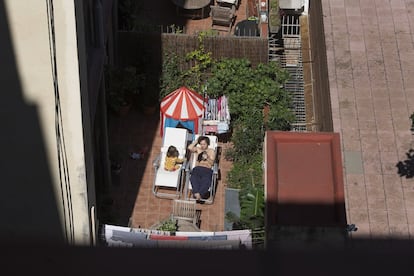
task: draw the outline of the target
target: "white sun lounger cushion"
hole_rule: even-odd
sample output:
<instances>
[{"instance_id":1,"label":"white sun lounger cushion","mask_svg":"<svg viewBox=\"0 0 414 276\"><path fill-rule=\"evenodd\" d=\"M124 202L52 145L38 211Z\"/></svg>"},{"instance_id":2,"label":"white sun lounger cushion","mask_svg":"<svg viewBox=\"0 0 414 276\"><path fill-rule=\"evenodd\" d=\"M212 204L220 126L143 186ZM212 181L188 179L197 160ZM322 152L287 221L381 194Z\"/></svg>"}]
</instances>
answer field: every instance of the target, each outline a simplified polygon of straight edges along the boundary
<instances>
[{"instance_id":1,"label":"white sun lounger cushion","mask_svg":"<svg viewBox=\"0 0 414 276\"><path fill-rule=\"evenodd\" d=\"M171 171L165 171L164 166L165 160L168 149L171 145L175 146L179 152L179 158L185 157L186 150L187 136L187 130L178 128L171 128L167 127L164 138L163 145L161 148L161 157L159 167L157 170L155 180L155 186L159 186L175 188L178 187L178 184L180 177L181 170Z\"/></svg>"}]
</instances>

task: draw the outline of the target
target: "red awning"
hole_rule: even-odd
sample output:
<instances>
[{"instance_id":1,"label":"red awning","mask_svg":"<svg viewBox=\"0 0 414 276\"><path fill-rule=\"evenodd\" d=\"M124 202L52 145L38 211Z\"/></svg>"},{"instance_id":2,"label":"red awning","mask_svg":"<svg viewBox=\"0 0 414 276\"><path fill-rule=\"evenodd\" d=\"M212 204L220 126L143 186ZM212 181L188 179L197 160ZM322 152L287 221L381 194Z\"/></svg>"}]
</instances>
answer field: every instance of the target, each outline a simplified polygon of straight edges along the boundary
<instances>
[{"instance_id":1,"label":"red awning","mask_svg":"<svg viewBox=\"0 0 414 276\"><path fill-rule=\"evenodd\" d=\"M199 118L203 115L204 107L204 100L202 96L196 92L188 88L183 86L172 92L162 99L160 106L160 111L166 116L178 120L191 120Z\"/></svg>"}]
</instances>

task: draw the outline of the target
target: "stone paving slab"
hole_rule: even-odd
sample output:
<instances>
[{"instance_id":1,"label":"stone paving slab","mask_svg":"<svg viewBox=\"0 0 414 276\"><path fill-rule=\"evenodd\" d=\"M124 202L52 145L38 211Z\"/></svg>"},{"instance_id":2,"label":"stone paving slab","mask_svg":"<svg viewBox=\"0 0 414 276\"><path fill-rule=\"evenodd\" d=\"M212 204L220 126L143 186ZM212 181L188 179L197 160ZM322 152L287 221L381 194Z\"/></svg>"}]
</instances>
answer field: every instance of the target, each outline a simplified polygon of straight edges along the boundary
<instances>
[{"instance_id":1,"label":"stone paving slab","mask_svg":"<svg viewBox=\"0 0 414 276\"><path fill-rule=\"evenodd\" d=\"M412 41L414 30L414 17L412 1L407 0L395 1L371 0L373 1L322 0L322 5L327 54L328 74L331 93L332 115L335 131L340 133L343 151L347 217L348 221L357 225L359 231L352 233L354 237L395 238L410 239L414 234L414 178L408 179L398 174L396 164L406 159L406 152L414 146L414 137L410 130L411 123L409 117L414 111L414 80L411 76L414 71L414 45Z\"/></svg>"}]
</instances>

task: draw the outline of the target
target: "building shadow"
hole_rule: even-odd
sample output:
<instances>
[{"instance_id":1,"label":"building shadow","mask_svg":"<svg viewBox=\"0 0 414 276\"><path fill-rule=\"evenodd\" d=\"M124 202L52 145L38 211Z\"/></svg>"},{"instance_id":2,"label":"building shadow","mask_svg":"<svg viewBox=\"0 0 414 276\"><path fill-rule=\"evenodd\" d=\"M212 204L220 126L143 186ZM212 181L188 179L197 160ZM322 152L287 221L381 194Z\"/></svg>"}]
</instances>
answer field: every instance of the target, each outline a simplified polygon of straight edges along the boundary
<instances>
[{"instance_id":1,"label":"building shadow","mask_svg":"<svg viewBox=\"0 0 414 276\"><path fill-rule=\"evenodd\" d=\"M144 175L153 161L150 153L153 146L154 138L158 133L159 112L149 115L144 114L137 108L131 110L125 117L110 116L109 129L109 147L111 159L114 166L111 173L111 178L112 185L103 206L104 213L101 218L102 223L106 223L120 225L128 225L136 202L139 191L144 180ZM135 158L133 154L138 154Z\"/></svg>"},{"instance_id":2,"label":"building shadow","mask_svg":"<svg viewBox=\"0 0 414 276\"><path fill-rule=\"evenodd\" d=\"M4 246L3 248L7 253L0 261L3 270L8 274L18 274L30 268L30 273L43 273L48 272L61 273L63 264L69 262L77 265L65 266L65 274L71 275L77 273L85 274L96 273L106 275L115 271L119 273L135 273L155 275L176 274L188 274L207 275L215 274L244 275L358 275L406 275L410 270L414 245L413 240L393 238L385 239L374 239L366 237L349 239L345 225L324 225L320 220L318 225L275 225L275 236L268 240L268 246L264 249L250 249L242 248L238 250L220 249L198 249L165 247L161 248L153 248L146 243L147 247L88 247L46 246L31 247L29 251L27 246ZM328 204L324 207L304 204L284 206L291 216L301 217L296 213L305 210L317 211L331 208Z\"/></svg>"}]
</instances>

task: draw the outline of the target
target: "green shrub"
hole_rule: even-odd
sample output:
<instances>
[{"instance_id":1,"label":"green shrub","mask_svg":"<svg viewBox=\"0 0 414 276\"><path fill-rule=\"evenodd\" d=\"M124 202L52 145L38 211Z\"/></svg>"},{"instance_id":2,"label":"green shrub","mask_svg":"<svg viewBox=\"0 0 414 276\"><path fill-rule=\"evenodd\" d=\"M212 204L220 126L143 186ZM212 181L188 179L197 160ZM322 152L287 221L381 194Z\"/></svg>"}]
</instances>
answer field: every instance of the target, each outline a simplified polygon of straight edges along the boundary
<instances>
[{"instance_id":1,"label":"green shrub","mask_svg":"<svg viewBox=\"0 0 414 276\"><path fill-rule=\"evenodd\" d=\"M241 189L245 189L253 185L263 185L263 170L262 166L263 160L262 153L260 152L253 155L242 156L244 160L239 160L233 163L232 169L228 172L227 181L230 188Z\"/></svg>"},{"instance_id":2,"label":"green shrub","mask_svg":"<svg viewBox=\"0 0 414 276\"><path fill-rule=\"evenodd\" d=\"M269 27L273 33L274 32L276 31L280 28L281 22L281 21L280 17L279 12L270 12L269 15Z\"/></svg>"},{"instance_id":3,"label":"green shrub","mask_svg":"<svg viewBox=\"0 0 414 276\"><path fill-rule=\"evenodd\" d=\"M164 98L164 97L170 93L183 85L183 76L180 69L180 63L182 59L177 55L173 53L168 53L164 55L164 58L162 67L162 71L160 83L160 99Z\"/></svg>"},{"instance_id":4,"label":"green shrub","mask_svg":"<svg viewBox=\"0 0 414 276\"><path fill-rule=\"evenodd\" d=\"M278 32L279 28L280 28L281 22L279 10L279 1L277 0L270 0L269 13L269 28L271 33L275 33Z\"/></svg>"},{"instance_id":5,"label":"green shrub","mask_svg":"<svg viewBox=\"0 0 414 276\"><path fill-rule=\"evenodd\" d=\"M277 0L269 0L269 11L278 11L279 9L279 1Z\"/></svg>"},{"instance_id":6,"label":"green shrub","mask_svg":"<svg viewBox=\"0 0 414 276\"><path fill-rule=\"evenodd\" d=\"M178 229L178 227L175 221L171 220L166 220L156 229L162 231L176 232Z\"/></svg>"}]
</instances>

